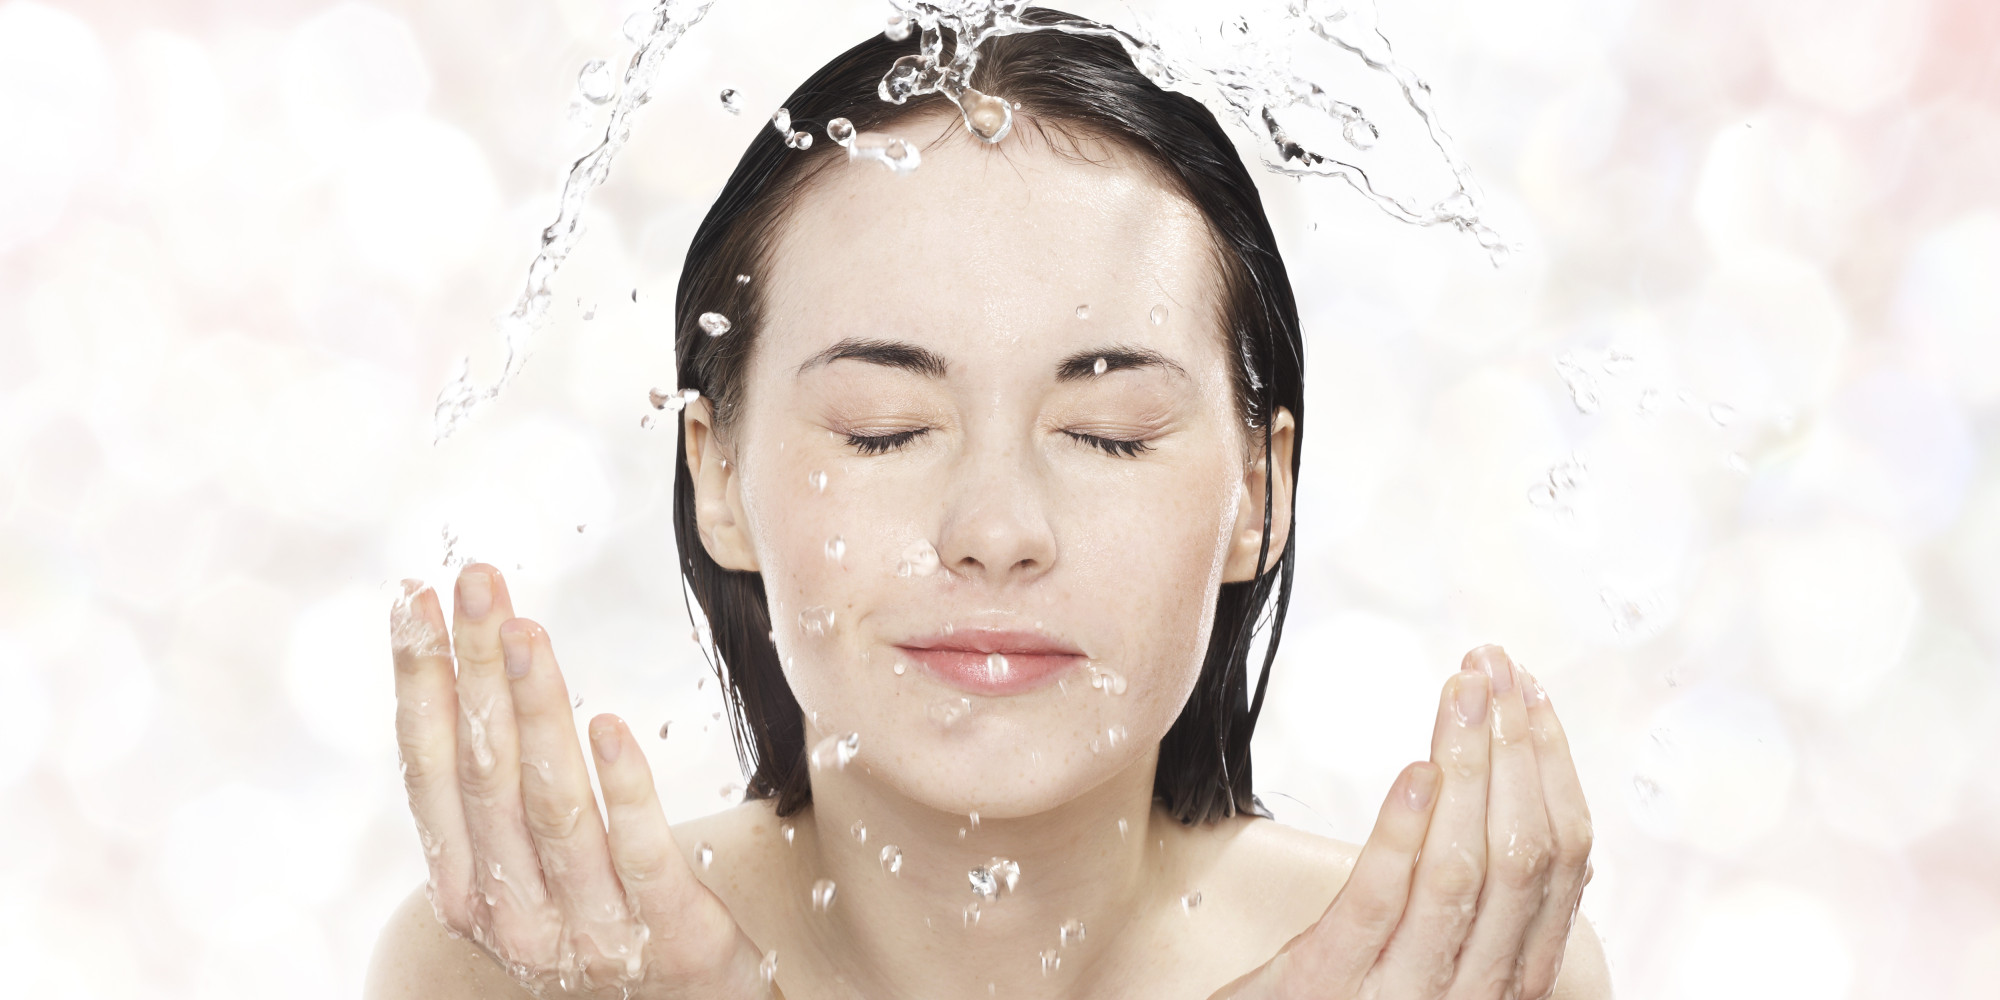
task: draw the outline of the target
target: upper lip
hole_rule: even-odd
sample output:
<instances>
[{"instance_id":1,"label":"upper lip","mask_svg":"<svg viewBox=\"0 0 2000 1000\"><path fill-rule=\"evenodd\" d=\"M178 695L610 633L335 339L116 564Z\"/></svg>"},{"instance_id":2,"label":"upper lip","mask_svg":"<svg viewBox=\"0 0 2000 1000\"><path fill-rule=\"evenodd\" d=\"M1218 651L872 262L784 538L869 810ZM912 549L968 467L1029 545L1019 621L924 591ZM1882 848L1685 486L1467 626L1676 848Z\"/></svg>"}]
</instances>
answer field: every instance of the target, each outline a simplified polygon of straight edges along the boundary
<instances>
[{"instance_id":1,"label":"upper lip","mask_svg":"<svg viewBox=\"0 0 2000 1000\"><path fill-rule=\"evenodd\" d=\"M953 650L986 653L1034 655L1084 655L1074 645L1038 632L1023 630L969 629L958 628L947 634L943 632L901 640L897 645L913 649Z\"/></svg>"}]
</instances>

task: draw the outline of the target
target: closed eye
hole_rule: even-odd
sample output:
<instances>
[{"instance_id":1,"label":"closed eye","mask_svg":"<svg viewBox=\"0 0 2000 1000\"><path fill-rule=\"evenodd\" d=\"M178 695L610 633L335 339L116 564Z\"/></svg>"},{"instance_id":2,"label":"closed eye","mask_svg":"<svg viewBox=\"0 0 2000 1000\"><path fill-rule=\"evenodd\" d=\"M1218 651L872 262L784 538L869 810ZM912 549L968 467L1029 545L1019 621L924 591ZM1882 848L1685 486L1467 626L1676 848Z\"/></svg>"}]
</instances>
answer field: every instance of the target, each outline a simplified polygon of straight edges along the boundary
<instances>
[{"instance_id":1,"label":"closed eye","mask_svg":"<svg viewBox=\"0 0 2000 1000\"><path fill-rule=\"evenodd\" d=\"M1111 455L1129 458L1154 447L1143 439L1126 439L1110 438L1066 430L1063 433L1078 441L1098 448Z\"/></svg>"},{"instance_id":2,"label":"closed eye","mask_svg":"<svg viewBox=\"0 0 2000 1000\"><path fill-rule=\"evenodd\" d=\"M931 428L919 428L880 435L846 435L848 444L864 455L878 455L901 447L928 432Z\"/></svg>"}]
</instances>

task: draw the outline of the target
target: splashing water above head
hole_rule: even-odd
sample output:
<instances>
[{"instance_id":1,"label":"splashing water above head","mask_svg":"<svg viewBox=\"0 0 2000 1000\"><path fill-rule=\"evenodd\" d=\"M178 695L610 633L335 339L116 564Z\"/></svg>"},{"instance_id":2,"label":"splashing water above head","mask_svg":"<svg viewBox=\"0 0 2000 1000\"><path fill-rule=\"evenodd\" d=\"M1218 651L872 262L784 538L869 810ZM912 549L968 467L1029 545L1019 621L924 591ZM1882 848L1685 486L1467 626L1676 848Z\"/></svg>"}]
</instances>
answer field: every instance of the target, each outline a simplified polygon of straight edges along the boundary
<instances>
[{"instance_id":1,"label":"splashing water above head","mask_svg":"<svg viewBox=\"0 0 2000 1000\"><path fill-rule=\"evenodd\" d=\"M1478 186L1439 122L1428 83L1397 59L1368 0L1290 0L1284 28L1300 26L1394 81L1453 175L1455 189L1430 204L1382 193L1364 168L1329 151L1307 147L1281 126L1277 114L1299 108L1333 119L1347 145L1365 150L1381 138L1381 129L1354 105L1341 102L1254 43L1257 30L1240 15L1225 19L1221 37L1240 46L1232 56L1197 61L1163 47L1143 23L1127 29L1086 21L1035 23L1027 19L1030 0L945 0L935 3L890 0L895 10L882 34L894 42L920 31L917 53L895 60L877 87L880 99L899 105L923 94L940 94L957 106L969 132L992 144L1011 134L1015 108L1003 95L989 95L970 86L983 44L992 38L1045 30L1112 39L1125 49L1138 71L1163 89L1189 95L1258 138L1265 168L1289 176L1338 177L1388 214L1418 226L1449 225L1473 236L1498 266L1515 250L1482 220ZM557 219L545 229L522 290L500 323L507 352L500 375L487 387L473 384L468 357L458 361L434 408L434 442L442 442L481 404L496 397L526 363L528 338L547 322L553 278L582 236L582 213L589 193L607 179L612 160L630 139L633 113L650 101L668 51L706 15L716 0L662 0L625 20L624 35L637 47L614 94L603 137L596 147L573 163L563 185ZM854 159L873 159L900 173L917 167L916 148L899 138L866 146L836 139ZM809 150L812 136L772 121L789 147ZM721 91L721 105L732 114L740 113L740 95L732 89ZM593 70L586 100L607 91L600 70ZM955 38L951 56L945 59L945 31Z\"/></svg>"}]
</instances>

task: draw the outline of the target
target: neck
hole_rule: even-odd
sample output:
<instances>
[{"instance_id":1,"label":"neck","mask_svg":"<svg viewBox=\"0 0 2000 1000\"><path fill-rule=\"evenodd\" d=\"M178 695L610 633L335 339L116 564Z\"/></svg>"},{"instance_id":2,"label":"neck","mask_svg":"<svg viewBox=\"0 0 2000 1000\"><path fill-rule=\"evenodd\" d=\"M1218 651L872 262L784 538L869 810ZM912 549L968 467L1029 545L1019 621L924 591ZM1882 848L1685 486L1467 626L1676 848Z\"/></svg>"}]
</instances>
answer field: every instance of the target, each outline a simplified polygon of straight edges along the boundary
<instances>
[{"instance_id":1,"label":"neck","mask_svg":"<svg viewBox=\"0 0 2000 1000\"><path fill-rule=\"evenodd\" d=\"M807 912L809 931L830 967L869 996L989 996L1051 996L1072 995L1116 954L1121 937L1163 880L1169 836L1152 806L1156 751L1085 794L1046 812L1009 819L942 812L903 796L871 777L861 762L813 774L813 806L796 818L796 835L806 878L834 881L834 903L824 912ZM996 857L1018 865L1018 882L1008 890L1005 865L993 872L995 895L981 896L968 873L993 866ZM901 851L901 869L890 874L881 855L891 845ZM865 843L854 834L857 822L866 828ZM1059 959L1044 973L1044 955Z\"/></svg>"}]
</instances>

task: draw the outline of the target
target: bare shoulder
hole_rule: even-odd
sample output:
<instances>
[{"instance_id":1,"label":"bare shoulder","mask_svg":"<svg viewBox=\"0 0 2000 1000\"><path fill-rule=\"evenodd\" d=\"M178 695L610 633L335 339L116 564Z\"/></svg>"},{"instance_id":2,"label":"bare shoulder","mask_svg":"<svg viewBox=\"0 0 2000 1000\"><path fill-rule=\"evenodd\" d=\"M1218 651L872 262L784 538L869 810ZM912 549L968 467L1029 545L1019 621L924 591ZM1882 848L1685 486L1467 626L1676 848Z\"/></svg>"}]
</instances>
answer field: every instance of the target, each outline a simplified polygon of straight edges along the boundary
<instances>
[{"instance_id":1,"label":"bare shoulder","mask_svg":"<svg viewBox=\"0 0 2000 1000\"><path fill-rule=\"evenodd\" d=\"M1178 884L1171 889L1182 895L1177 904L1170 899L1168 910L1188 919L1170 918L1181 933L1199 940L1215 966L1201 970L1220 985L1265 962L1321 917L1346 880L1358 847L1254 816L1241 816L1185 831Z\"/></svg>"},{"instance_id":2,"label":"bare shoulder","mask_svg":"<svg viewBox=\"0 0 2000 1000\"><path fill-rule=\"evenodd\" d=\"M790 820L778 817L772 800L751 800L728 810L672 825L672 836L696 875L725 905L754 940L763 940L758 933L770 931L773 921L784 921L796 907L796 902L783 892L796 876L798 853L793 847L795 838L810 835L803 816Z\"/></svg>"},{"instance_id":3,"label":"bare shoulder","mask_svg":"<svg viewBox=\"0 0 2000 1000\"><path fill-rule=\"evenodd\" d=\"M471 941L451 936L436 916L423 885L419 885L394 911L379 936L368 970L363 995L366 1000L433 1000L437 998L530 998L530 994L506 975L504 971Z\"/></svg>"}]
</instances>

